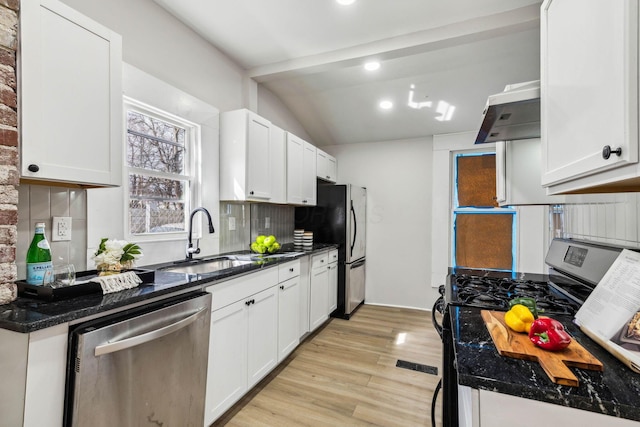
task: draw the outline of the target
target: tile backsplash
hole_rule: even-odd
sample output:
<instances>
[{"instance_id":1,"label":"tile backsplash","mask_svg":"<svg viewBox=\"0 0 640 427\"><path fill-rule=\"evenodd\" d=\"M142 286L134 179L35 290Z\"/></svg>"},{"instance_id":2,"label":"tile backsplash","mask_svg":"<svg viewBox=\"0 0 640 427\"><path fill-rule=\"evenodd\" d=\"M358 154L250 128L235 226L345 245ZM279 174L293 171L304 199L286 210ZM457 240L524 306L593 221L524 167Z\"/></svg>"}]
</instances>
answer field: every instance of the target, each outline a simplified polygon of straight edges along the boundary
<instances>
[{"instance_id":1,"label":"tile backsplash","mask_svg":"<svg viewBox=\"0 0 640 427\"><path fill-rule=\"evenodd\" d=\"M18 189L19 193L18 212L18 237L16 251L16 263L18 274L18 279L24 279L26 274L26 254L33 236L36 222L45 222L45 234L50 244L53 263L70 263L75 265L77 271L84 271L87 264L87 256L86 252L87 242L87 205L86 191L81 189L36 185L20 185ZM53 216L66 216L72 218L71 241L52 241L52 220Z\"/></svg>"},{"instance_id":2,"label":"tile backsplash","mask_svg":"<svg viewBox=\"0 0 640 427\"><path fill-rule=\"evenodd\" d=\"M249 245L259 234L274 235L281 244L293 242L293 236L295 208L291 206L251 203L238 203L220 202L220 253L249 249Z\"/></svg>"}]
</instances>

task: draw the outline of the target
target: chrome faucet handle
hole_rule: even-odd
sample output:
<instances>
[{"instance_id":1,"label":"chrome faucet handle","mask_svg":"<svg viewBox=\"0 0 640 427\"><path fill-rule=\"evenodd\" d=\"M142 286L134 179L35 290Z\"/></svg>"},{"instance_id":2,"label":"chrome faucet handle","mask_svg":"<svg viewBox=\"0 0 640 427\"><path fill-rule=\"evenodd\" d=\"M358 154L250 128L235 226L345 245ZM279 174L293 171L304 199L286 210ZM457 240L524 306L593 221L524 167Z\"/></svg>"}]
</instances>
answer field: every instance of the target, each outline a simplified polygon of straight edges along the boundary
<instances>
[{"instance_id":1,"label":"chrome faucet handle","mask_svg":"<svg viewBox=\"0 0 640 427\"><path fill-rule=\"evenodd\" d=\"M187 246L186 251L186 256L188 259L192 259L192 255L194 254L198 254L200 253L199 242L200 241L196 240L196 247L195 249L191 243L190 242Z\"/></svg>"}]
</instances>

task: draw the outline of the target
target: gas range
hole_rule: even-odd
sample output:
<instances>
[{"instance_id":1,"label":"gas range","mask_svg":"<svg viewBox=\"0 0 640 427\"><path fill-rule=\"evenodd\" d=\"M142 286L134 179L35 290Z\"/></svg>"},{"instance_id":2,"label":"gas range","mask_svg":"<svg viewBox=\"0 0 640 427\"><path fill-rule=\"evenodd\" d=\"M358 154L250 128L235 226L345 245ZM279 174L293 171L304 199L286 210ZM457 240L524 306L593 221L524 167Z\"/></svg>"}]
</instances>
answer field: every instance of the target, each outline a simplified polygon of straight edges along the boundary
<instances>
[{"instance_id":1,"label":"gas range","mask_svg":"<svg viewBox=\"0 0 640 427\"><path fill-rule=\"evenodd\" d=\"M442 417L444 427L458 427L459 416L457 375L451 317L456 315L458 307L471 307L482 309L504 311L508 310L510 300L517 297L531 297L535 299L538 306L544 310L544 314L572 318L618 256L622 248L568 239L554 239L549 248L545 261L549 268L549 274L518 273L468 269L451 269L447 283L440 287L441 298L435 303L432 314L436 312L442 313L442 325L438 324L433 315L434 326L443 339L443 355L441 387L443 412ZM433 412L438 393L433 396L432 407Z\"/></svg>"},{"instance_id":2,"label":"gas range","mask_svg":"<svg viewBox=\"0 0 640 427\"><path fill-rule=\"evenodd\" d=\"M509 277L502 277L494 272L479 270L465 270L451 274L448 286L445 289L445 303L457 306L473 307L490 310L505 311L509 309L509 300L520 297L530 297L535 299L538 307L544 313L548 315L574 315L593 289L583 284L558 277L523 273L509 274Z\"/></svg>"}]
</instances>

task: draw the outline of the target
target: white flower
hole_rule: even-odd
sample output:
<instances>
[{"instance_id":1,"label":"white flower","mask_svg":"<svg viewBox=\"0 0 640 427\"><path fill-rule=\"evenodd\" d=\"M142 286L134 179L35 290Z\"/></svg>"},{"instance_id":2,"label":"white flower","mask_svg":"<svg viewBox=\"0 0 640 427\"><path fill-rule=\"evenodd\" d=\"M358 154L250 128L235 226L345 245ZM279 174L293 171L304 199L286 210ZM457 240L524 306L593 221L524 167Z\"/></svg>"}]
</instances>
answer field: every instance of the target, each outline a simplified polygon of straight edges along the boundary
<instances>
[{"instance_id":1,"label":"white flower","mask_svg":"<svg viewBox=\"0 0 640 427\"><path fill-rule=\"evenodd\" d=\"M104 265L114 265L124 263L132 264L134 260L142 256L142 253L138 245L130 243L124 240L110 239L102 239L98 249L92 258L97 266Z\"/></svg>"}]
</instances>

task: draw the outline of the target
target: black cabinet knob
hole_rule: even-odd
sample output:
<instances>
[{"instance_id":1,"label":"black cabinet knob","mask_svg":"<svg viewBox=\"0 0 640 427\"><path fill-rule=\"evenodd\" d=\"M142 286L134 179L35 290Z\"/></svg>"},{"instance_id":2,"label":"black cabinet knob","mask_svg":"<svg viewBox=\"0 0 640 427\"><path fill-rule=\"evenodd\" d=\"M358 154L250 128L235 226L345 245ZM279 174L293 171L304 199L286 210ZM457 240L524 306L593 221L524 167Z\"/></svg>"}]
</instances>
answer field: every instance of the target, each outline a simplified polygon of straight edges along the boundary
<instances>
[{"instance_id":1,"label":"black cabinet knob","mask_svg":"<svg viewBox=\"0 0 640 427\"><path fill-rule=\"evenodd\" d=\"M613 151L609 145L605 145L603 148L602 153L602 158L606 160L610 158L611 154L615 154L620 157L622 153L622 149L623 148L619 147Z\"/></svg>"},{"instance_id":2,"label":"black cabinet knob","mask_svg":"<svg viewBox=\"0 0 640 427\"><path fill-rule=\"evenodd\" d=\"M289 271L292 272L294 271L294 268L290 268Z\"/></svg>"},{"instance_id":3,"label":"black cabinet knob","mask_svg":"<svg viewBox=\"0 0 640 427\"><path fill-rule=\"evenodd\" d=\"M249 300L245 302L245 305L249 306L251 304L251 300Z\"/></svg>"},{"instance_id":4,"label":"black cabinet knob","mask_svg":"<svg viewBox=\"0 0 640 427\"><path fill-rule=\"evenodd\" d=\"M249 193L250 195L254 195L254 191L250 191Z\"/></svg>"},{"instance_id":5,"label":"black cabinet knob","mask_svg":"<svg viewBox=\"0 0 640 427\"><path fill-rule=\"evenodd\" d=\"M284 285L281 285L280 288L282 290L284 290Z\"/></svg>"},{"instance_id":6,"label":"black cabinet knob","mask_svg":"<svg viewBox=\"0 0 640 427\"><path fill-rule=\"evenodd\" d=\"M34 173L39 171L39 166L35 164L30 164L27 168L30 172L34 172Z\"/></svg>"}]
</instances>

